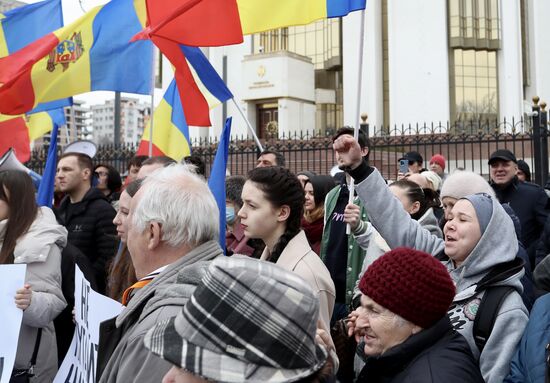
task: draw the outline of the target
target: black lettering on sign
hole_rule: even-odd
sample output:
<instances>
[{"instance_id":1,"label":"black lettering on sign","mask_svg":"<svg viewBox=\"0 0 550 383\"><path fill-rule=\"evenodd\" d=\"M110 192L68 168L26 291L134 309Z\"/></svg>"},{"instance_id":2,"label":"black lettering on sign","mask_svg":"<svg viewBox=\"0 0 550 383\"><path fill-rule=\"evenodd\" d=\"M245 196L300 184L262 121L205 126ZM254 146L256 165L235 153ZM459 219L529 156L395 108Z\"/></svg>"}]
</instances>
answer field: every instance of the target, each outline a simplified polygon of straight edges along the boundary
<instances>
[{"instance_id":1,"label":"black lettering on sign","mask_svg":"<svg viewBox=\"0 0 550 383\"><path fill-rule=\"evenodd\" d=\"M73 363L70 368L69 372L66 378L65 379L64 383L83 383L82 376L82 375L78 368Z\"/></svg>"},{"instance_id":2,"label":"black lettering on sign","mask_svg":"<svg viewBox=\"0 0 550 383\"><path fill-rule=\"evenodd\" d=\"M82 280L81 299L81 319L84 323L87 328L88 326L88 312L89 306L90 286L88 285L84 279Z\"/></svg>"}]
</instances>

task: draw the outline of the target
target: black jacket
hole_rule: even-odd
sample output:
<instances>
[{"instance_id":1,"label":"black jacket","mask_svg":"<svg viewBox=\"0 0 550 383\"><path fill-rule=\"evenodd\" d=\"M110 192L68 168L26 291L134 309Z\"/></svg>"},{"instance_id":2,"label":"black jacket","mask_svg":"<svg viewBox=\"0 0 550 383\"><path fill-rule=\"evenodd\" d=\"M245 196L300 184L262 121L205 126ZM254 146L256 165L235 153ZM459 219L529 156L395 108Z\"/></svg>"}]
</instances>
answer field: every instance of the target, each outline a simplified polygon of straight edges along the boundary
<instances>
[{"instance_id":1,"label":"black jacket","mask_svg":"<svg viewBox=\"0 0 550 383\"><path fill-rule=\"evenodd\" d=\"M82 201L71 205L69 196L66 196L62 201L59 207L55 211L59 223L66 227L68 231L68 242L75 246L87 256L91 263L94 270L98 287L98 292L104 294L106 283L106 266L109 261L115 254L118 241L116 235L116 228L113 222L116 212L113 207L109 204L102 193L95 188L91 188L85 195Z\"/></svg>"},{"instance_id":2,"label":"black jacket","mask_svg":"<svg viewBox=\"0 0 550 383\"><path fill-rule=\"evenodd\" d=\"M528 249L536 245L542 233L542 231L548 217L548 212L546 208L548 197L542 188L535 184L527 182L521 182L515 177L512 182L503 188L499 187L493 183L491 184L499 201L503 204L508 203L514 211L520 220L522 233L521 240L524 246ZM529 251L530 254L534 254L534 249Z\"/></svg>"},{"instance_id":3,"label":"black jacket","mask_svg":"<svg viewBox=\"0 0 550 383\"><path fill-rule=\"evenodd\" d=\"M458 334L451 326L449 319L445 316L433 326L409 337L405 342L392 348L382 355L377 357L369 357L356 382L381 383L432 383L479 383L484 382L477 364L474 360L467 342L462 335Z\"/></svg>"},{"instance_id":4,"label":"black jacket","mask_svg":"<svg viewBox=\"0 0 550 383\"><path fill-rule=\"evenodd\" d=\"M550 254L550 215L545 225L537 247L536 252L535 266L537 265L545 258Z\"/></svg>"}]
</instances>

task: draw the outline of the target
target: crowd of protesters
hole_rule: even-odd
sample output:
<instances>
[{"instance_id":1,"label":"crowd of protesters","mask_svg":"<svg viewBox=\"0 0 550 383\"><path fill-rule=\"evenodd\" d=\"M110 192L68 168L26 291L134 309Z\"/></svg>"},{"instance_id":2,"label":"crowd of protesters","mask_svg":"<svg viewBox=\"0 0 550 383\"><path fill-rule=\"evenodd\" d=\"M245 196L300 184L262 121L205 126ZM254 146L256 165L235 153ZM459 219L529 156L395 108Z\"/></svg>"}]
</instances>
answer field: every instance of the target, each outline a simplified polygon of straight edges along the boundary
<instances>
[{"instance_id":1,"label":"crowd of protesters","mask_svg":"<svg viewBox=\"0 0 550 383\"><path fill-rule=\"evenodd\" d=\"M24 314L11 381L52 382L73 335L74 271L77 264L96 291L124 304L121 314L101 324L96 376L98 382L319 382L544 382L549 380L550 315L550 267L550 205L544 189L531 182L530 168L507 149L495 150L488 159L489 181L470 171L448 170L446 157L437 153L426 163L420 152L406 152L396 165L399 170L397 180L387 180L369 163L370 143L363 133L344 127L333 136L334 159L341 172L335 176L316 174L307 168L295 175L287 169L283 154L268 149L259 154L256 167L246 175L228 175L226 183L225 247L219 245L219 210L206 182L205 165L199 156L185 157L180 164L168 157L135 157L129 163L125 179L110 165L96 164L84 153L66 153L59 158L56 177L56 197L53 209L36 206L33 183L25 172L9 170L0 171L0 264L27 263L25 283L13 298ZM28 374L32 359L35 375ZM350 181L356 184L350 199Z\"/></svg>"}]
</instances>

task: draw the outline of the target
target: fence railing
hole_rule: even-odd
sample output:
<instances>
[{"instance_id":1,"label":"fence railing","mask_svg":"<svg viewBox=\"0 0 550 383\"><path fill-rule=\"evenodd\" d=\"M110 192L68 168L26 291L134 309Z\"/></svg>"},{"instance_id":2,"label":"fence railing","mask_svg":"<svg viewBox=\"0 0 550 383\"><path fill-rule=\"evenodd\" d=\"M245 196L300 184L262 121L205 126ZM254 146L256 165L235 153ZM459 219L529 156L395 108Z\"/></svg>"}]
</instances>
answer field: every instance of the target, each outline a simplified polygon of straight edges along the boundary
<instances>
[{"instance_id":1,"label":"fence railing","mask_svg":"<svg viewBox=\"0 0 550 383\"><path fill-rule=\"evenodd\" d=\"M437 125L417 124L391 128L393 129L370 127L365 124L360 127L368 133L371 145L370 161L386 178L396 179L398 159L405 153L413 150L419 152L424 158L426 167L432 155L438 153L444 155L447 160L447 172L459 168L471 170L488 177L487 159L494 150L506 148L513 151L518 159L524 159L533 169L534 159L534 139L531 119L515 121L475 121L458 125ZM328 174L335 164L331 138L326 135L315 132L304 132L263 140L262 146L281 152L286 157L286 166L293 172L308 170L321 174ZM241 137L232 139L230 143L228 169L232 175L244 175L255 166L259 152L253 140ZM127 167L128 162L135 152L137 145L100 145L93 162L110 164L124 173ZM208 175L218 146L218 138L202 138L192 142L192 153L204 159ZM32 152L31 159L26 165L33 170L41 173L46 160L47 146Z\"/></svg>"}]
</instances>

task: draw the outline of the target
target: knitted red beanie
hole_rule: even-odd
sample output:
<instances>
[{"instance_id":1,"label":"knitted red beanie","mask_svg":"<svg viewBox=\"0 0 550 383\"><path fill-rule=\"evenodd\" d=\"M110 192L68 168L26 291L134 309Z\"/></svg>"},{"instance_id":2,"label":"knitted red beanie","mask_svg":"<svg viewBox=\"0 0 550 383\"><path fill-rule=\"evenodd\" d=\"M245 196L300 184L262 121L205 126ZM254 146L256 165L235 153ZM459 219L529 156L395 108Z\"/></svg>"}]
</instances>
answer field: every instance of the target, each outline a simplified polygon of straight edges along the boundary
<instances>
[{"instance_id":1,"label":"knitted red beanie","mask_svg":"<svg viewBox=\"0 0 550 383\"><path fill-rule=\"evenodd\" d=\"M369 266L362 278L359 285L361 292L390 311L423 328L427 328L431 326L445 315L455 296L455 286L446 268L432 256L423 252L408 248L397 248L386 253Z\"/></svg>"},{"instance_id":2,"label":"knitted red beanie","mask_svg":"<svg viewBox=\"0 0 550 383\"><path fill-rule=\"evenodd\" d=\"M439 165L442 169L443 171L445 168L445 158L443 155L439 154L434 154L436 155L433 155L429 162L430 164L435 163Z\"/></svg>"}]
</instances>

